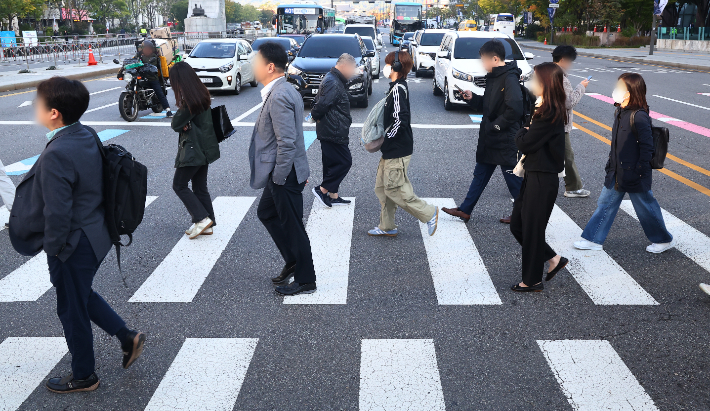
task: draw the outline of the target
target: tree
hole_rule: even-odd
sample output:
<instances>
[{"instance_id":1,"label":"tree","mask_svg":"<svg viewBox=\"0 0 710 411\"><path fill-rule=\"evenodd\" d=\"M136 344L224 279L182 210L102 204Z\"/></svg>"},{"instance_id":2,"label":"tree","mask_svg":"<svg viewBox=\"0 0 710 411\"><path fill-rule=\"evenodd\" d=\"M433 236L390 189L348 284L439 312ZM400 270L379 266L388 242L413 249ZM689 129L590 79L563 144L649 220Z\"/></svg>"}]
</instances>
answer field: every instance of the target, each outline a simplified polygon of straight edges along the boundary
<instances>
[{"instance_id":1,"label":"tree","mask_svg":"<svg viewBox=\"0 0 710 411\"><path fill-rule=\"evenodd\" d=\"M270 24L274 15L274 11L270 9L265 9L263 8L259 10L260 14L259 21L260 21L264 24Z\"/></svg>"},{"instance_id":2,"label":"tree","mask_svg":"<svg viewBox=\"0 0 710 411\"><path fill-rule=\"evenodd\" d=\"M172 4L169 11L168 15L172 20L178 24L180 30L184 30L184 19L187 18L189 10L189 0L181 0Z\"/></svg>"},{"instance_id":3,"label":"tree","mask_svg":"<svg viewBox=\"0 0 710 411\"><path fill-rule=\"evenodd\" d=\"M86 0L85 4L90 14L98 20L103 21L108 26L109 22L116 18L122 17L127 11L126 3L122 0L114 0L110 1L100 0Z\"/></svg>"},{"instance_id":4,"label":"tree","mask_svg":"<svg viewBox=\"0 0 710 411\"><path fill-rule=\"evenodd\" d=\"M259 19L260 15L260 11L254 6L250 4L242 5L241 15L239 21L255 21Z\"/></svg>"},{"instance_id":5,"label":"tree","mask_svg":"<svg viewBox=\"0 0 710 411\"><path fill-rule=\"evenodd\" d=\"M242 21L240 17L242 13L242 5L231 0L225 0L225 7L226 23L233 23Z\"/></svg>"}]
</instances>

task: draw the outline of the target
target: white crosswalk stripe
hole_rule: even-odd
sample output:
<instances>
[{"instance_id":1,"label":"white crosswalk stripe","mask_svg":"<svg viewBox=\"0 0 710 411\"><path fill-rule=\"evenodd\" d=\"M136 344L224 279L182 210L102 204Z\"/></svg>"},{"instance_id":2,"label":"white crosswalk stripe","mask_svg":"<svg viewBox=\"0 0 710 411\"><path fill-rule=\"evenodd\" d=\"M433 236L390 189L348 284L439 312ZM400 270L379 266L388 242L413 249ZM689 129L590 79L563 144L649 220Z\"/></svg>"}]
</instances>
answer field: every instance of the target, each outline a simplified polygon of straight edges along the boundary
<instances>
[{"instance_id":1,"label":"white crosswalk stripe","mask_svg":"<svg viewBox=\"0 0 710 411\"><path fill-rule=\"evenodd\" d=\"M0 231L4 230L5 229L5 225L9 220L10 213L6 206L2 205L4 206L0 206Z\"/></svg>"},{"instance_id":2,"label":"white crosswalk stripe","mask_svg":"<svg viewBox=\"0 0 710 411\"><path fill-rule=\"evenodd\" d=\"M573 409L579 411L596 411L605 410L628 411L653 411L658 410L652 400L607 340L537 340L538 344L563 391Z\"/></svg>"},{"instance_id":3,"label":"white crosswalk stripe","mask_svg":"<svg viewBox=\"0 0 710 411\"><path fill-rule=\"evenodd\" d=\"M12 411L17 410L39 384L41 384L48 374L64 356L69 351L64 337L9 337L0 344L0 411Z\"/></svg>"},{"instance_id":4,"label":"white crosswalk stripe","mask_svg":"<svg viewBox=\"0 0 710 411\"><path fill-rule=\"evenodd\" d=\"M314 199L307 225L307 231L311 246L317 281L317 292L310 294L302 294L283 298L285 304L347 304L348 279L350 262L350 255L355 205L355 198L344 198L351 201L351 205L343 206L324 207L318 199Z\"/></svg>"},{"instance_id":5,"label":"white crosswalk stripe","mask_svg":"<svg viewBox=\"0 0 710 411\"><path fill-rule=\"evenodd\" d=\"M555 205L546 232L546 237L549 244L557 253L569 259L569 263L566 268L596 305L658 305L657 301L649 294L617 263L604 251L594 251L578 250L573 247L573 242L580 239L582 230L568 215Z\"/></svg>"},{"instance_id":6,"label":"white crosswalk stripe","mask_svg":"<svg viewBox=\"0 0 710 411\"><path fill-rule=\"evenodd\" d=\"M673 235L676 249L677 249L707 271L710 272L710 237L709 237L662 208L663 219L669 232ZM630 200L623 200L620 208L637 220L639 220Z\"/></svg>"},{"instance_id":7,"label":"white crosswalk stripe","mask_svg":"<svg viewBox=\"0 0 710 411\"><path fill-rule=\"evenodd\" d=\"M256 198L254 197L217 197L213 202L216 220L218 224L214 230L214 234L209 236L201 236L191 241L187 236L183 236L168 255L129 300L129 302L191 302L197 293L229 242L234 233Z\"/></svg>"},{"instance_id":8,"label":"white crosswalk stripe","mask_svg":"<svg viewBox=\"0 0 710 411\"><path fill-rule=\"evenodd\" d=\"M437 363L434 341L430 339L362 339L361 352L359 411L430 411L445 410L443 391Z\"/></svg>"},{"instance_id":9,"label":"white crosswalk stripe","mask_svg":"<svg viewBox=\"0 0 710 411\"><path fill-rule=\"evenodd\" d=\"M235 404L258 342L257 338L187 338L144 411L191 411L195 410L208 411L231 411Z\"/></svg>"},{"instance_id":10,"label":"white crosswalk stripe","mask_svg":"<svg viewBox=\"0 0 710 411\"><path fill-rule=\"evenodd\" d=\"M437 230L434 236L429 236L426 223L420 223L421 231L439 305L494 305L503 304L493 284L483 261L465 225L459 219L449 216L440 210ZM453 198L427 198L424 201L439 207L457 208Z\"/></svg>"}]
</instances>

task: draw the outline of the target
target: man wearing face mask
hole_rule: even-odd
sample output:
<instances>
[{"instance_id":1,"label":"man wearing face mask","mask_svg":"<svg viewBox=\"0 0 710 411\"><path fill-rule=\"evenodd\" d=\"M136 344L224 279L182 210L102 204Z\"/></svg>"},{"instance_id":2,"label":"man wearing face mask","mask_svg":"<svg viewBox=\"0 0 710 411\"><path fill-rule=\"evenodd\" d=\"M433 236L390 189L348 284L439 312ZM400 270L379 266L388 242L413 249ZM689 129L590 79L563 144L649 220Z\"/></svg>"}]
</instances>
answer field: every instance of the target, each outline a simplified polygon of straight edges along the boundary
<instances>
[{"instance_id":1,"label":"man wearing face mask","mask_svg":"<svg viewBox=\"0 0 710 411\"><path fill-rule=\"evenodd\" d=\"M478 111L483 112L479 135L473 179L464 202L458 208L441 208L448 214L461 218L464 222L468 222L472 211L493 174L499 165L512 198L517 198L522 184L522 178L515 176L512 172L517 162L517 150L514 139L520 126L523 115L523 97L519 82L522 72L515 61L505 62L505 46L498 40L491 40L482 45L479 52L483 66L489 72L486 76L486 86L483 97L474 94L469 90L463 92L464 99ZM499 219L504 223L510 224L510 216Z\"/></svg>"}]
</instances>

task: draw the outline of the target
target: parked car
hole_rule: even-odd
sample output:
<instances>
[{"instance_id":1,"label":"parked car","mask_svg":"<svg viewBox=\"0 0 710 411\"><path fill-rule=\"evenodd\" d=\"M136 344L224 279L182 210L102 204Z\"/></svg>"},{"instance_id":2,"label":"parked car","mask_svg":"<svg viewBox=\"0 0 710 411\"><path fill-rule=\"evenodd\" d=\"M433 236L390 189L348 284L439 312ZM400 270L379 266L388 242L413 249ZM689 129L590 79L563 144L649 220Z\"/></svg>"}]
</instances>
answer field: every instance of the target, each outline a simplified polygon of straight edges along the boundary
<instances>
[{"instance_id":1,"label":"parked car","mask_svg":"<svg viewBox=\"0 0 710 411\"><path fill-rule=\"evenodd\" d=\"M377 34L377 30L374 25L370 24L349 24L345 26L344 31L345 34L358 34L362 37L363 36L369 36L373 38L373 39L378 38Z\"/></svg>"},{"instance_id":2,"label":"parked car","mask_svg":"<svg viewBox=\"0 0 710 411\"><path fill-rule=\"evenodd\" d=\"M445 29L427 29L425 30L420 30L411 43L413 63L414 61L413 70L415 73L415 77L419 77L424 73L433 73L436 57L436 53L438 50L442 40L446 34L452 31Z\"/></svg>"},{"instance_id":3,"label":"parked car","mask_svg":"<svg viewBox=\"0 0 710 411\"><path fill-rule=\"evenodd\" d=\"M287 73L287 79L300 93L305 101L311 101L317 93L323 78L335 64L341 54L348 53L354 57L358 65L358 74L349 80L347 87L350 95L350 102L363 107L368 107L368 96L372 94L372 59L375 55L375 52L368 51L359 34L323 34L308 37L295 58L288 68Z\"/></svg>"},{"instance_id":4,"label":"parked car","mask_svg":"<svg viewBox=\"0 0 710 411\"><path fill-rule=\"evenodd\" d=\"M229 90L239 95L243 83L248 83L253 87L257 86L252 65L253 55L251 46L244 39L206 39L197 44L184 59L195 71L199 78L209 90Z\"/></svg>"},{"instance_id":5,"label":"parked car","mask_svg":"<svg viewBox=\"0 0 710 411\"><path fill-rule=\"evenodd\" d=\"M465 105L465 101L456 99L454 95L455 84L464 90L469 90L478 95L483 95L485 88L487 73L481 63L479 52L481 46L486 42L495 38L502 42L506 51L506 61L515 60L522 71L521 82L528 82L532 76L533 69L527 60L534 58L531 52L523 53L516 41L506 34L495 32L467 31L463 32L450 32L445 35L437 52L433 85L434 96L444 94L444 106L446 110L451 110L457 105Z\"/></svg>"},{"instance_id":6,"label":"parked car","mask_svg":"<svg viewBox=\"0 0 710 411\"><path fill-rule=\"evenodd\" d=\"M267 42L274 42L282 45L286 51L288 55L288 61L291 62L295 57L299 49L299 45L295 39L288 37L278 36L280 37L267 37L259 38L253 41L252 46L254 52L258 51L259 47L263 44Z\"/></svg>"},{"instance_id":7,"label":"parked car","mask_svg":"<svg viewBox=\"0 0 710 411\"><path fill-rule=\"evenodd\" d=\"M372 59L371 70L372 76L377 80L380 76L381 67L379 49L375 42L371 37L367 36L363 36L362 39L369 52L375 52L374 56Z\"/></svg>"},{"instance_id":8,"label":"parked car","mask_svg":"<svg viewBox=\"0 0 710 411\"><path fill-rule=\"evenodd\" d=\"M458 31L476 31L478 30L478 26L476 21L474 20L465 20L460 23L458 27Z\"/></svg>"},{"instance_id":9,"label":"parked car","mask_svg":"<svg viewBox=\"0 0 710 411\"><path fill-rule=\"evenodd\" d=\"M294 39L297 42L299 49L307 37L307 35L305 34L279 34L278 37L283 37L290 38Z\"/></svg>"},{"instance_id":10,"label":"parked car","mask_svg":"<svg viewBox=\"0 0 710 411\"><path fill-rule=\"evenodd\" d=\"M414 36L414 32L405 32L401 40L399 46L400 51L405 51L411 54L410 46L410 42L413 38Z\"/></svg>"}]
</instances>

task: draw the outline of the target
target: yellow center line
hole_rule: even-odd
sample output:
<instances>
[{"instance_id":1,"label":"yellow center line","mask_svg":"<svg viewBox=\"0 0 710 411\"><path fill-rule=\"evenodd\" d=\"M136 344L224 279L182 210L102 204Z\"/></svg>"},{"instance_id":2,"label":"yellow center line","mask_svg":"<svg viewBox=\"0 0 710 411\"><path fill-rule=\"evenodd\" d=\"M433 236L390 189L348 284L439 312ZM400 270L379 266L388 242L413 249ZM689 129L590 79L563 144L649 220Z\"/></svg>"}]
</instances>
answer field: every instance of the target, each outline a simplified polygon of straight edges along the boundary
<instances>
[{"instance_id":1,"label":"yellow center line","mask_svg":"<svg viewBox=\"0 0 710 411\"><path fill-rule=\"evenodd\" d=\"M710 170L705 169L692 163L686 161L680 158L669 153L666 157L667 158L685 166L692 169L705 175L710 176ZM574 111L574 114L603 128L611 132L612 128L604 124L584 115Z\"/></svg>"}]
</instances>

